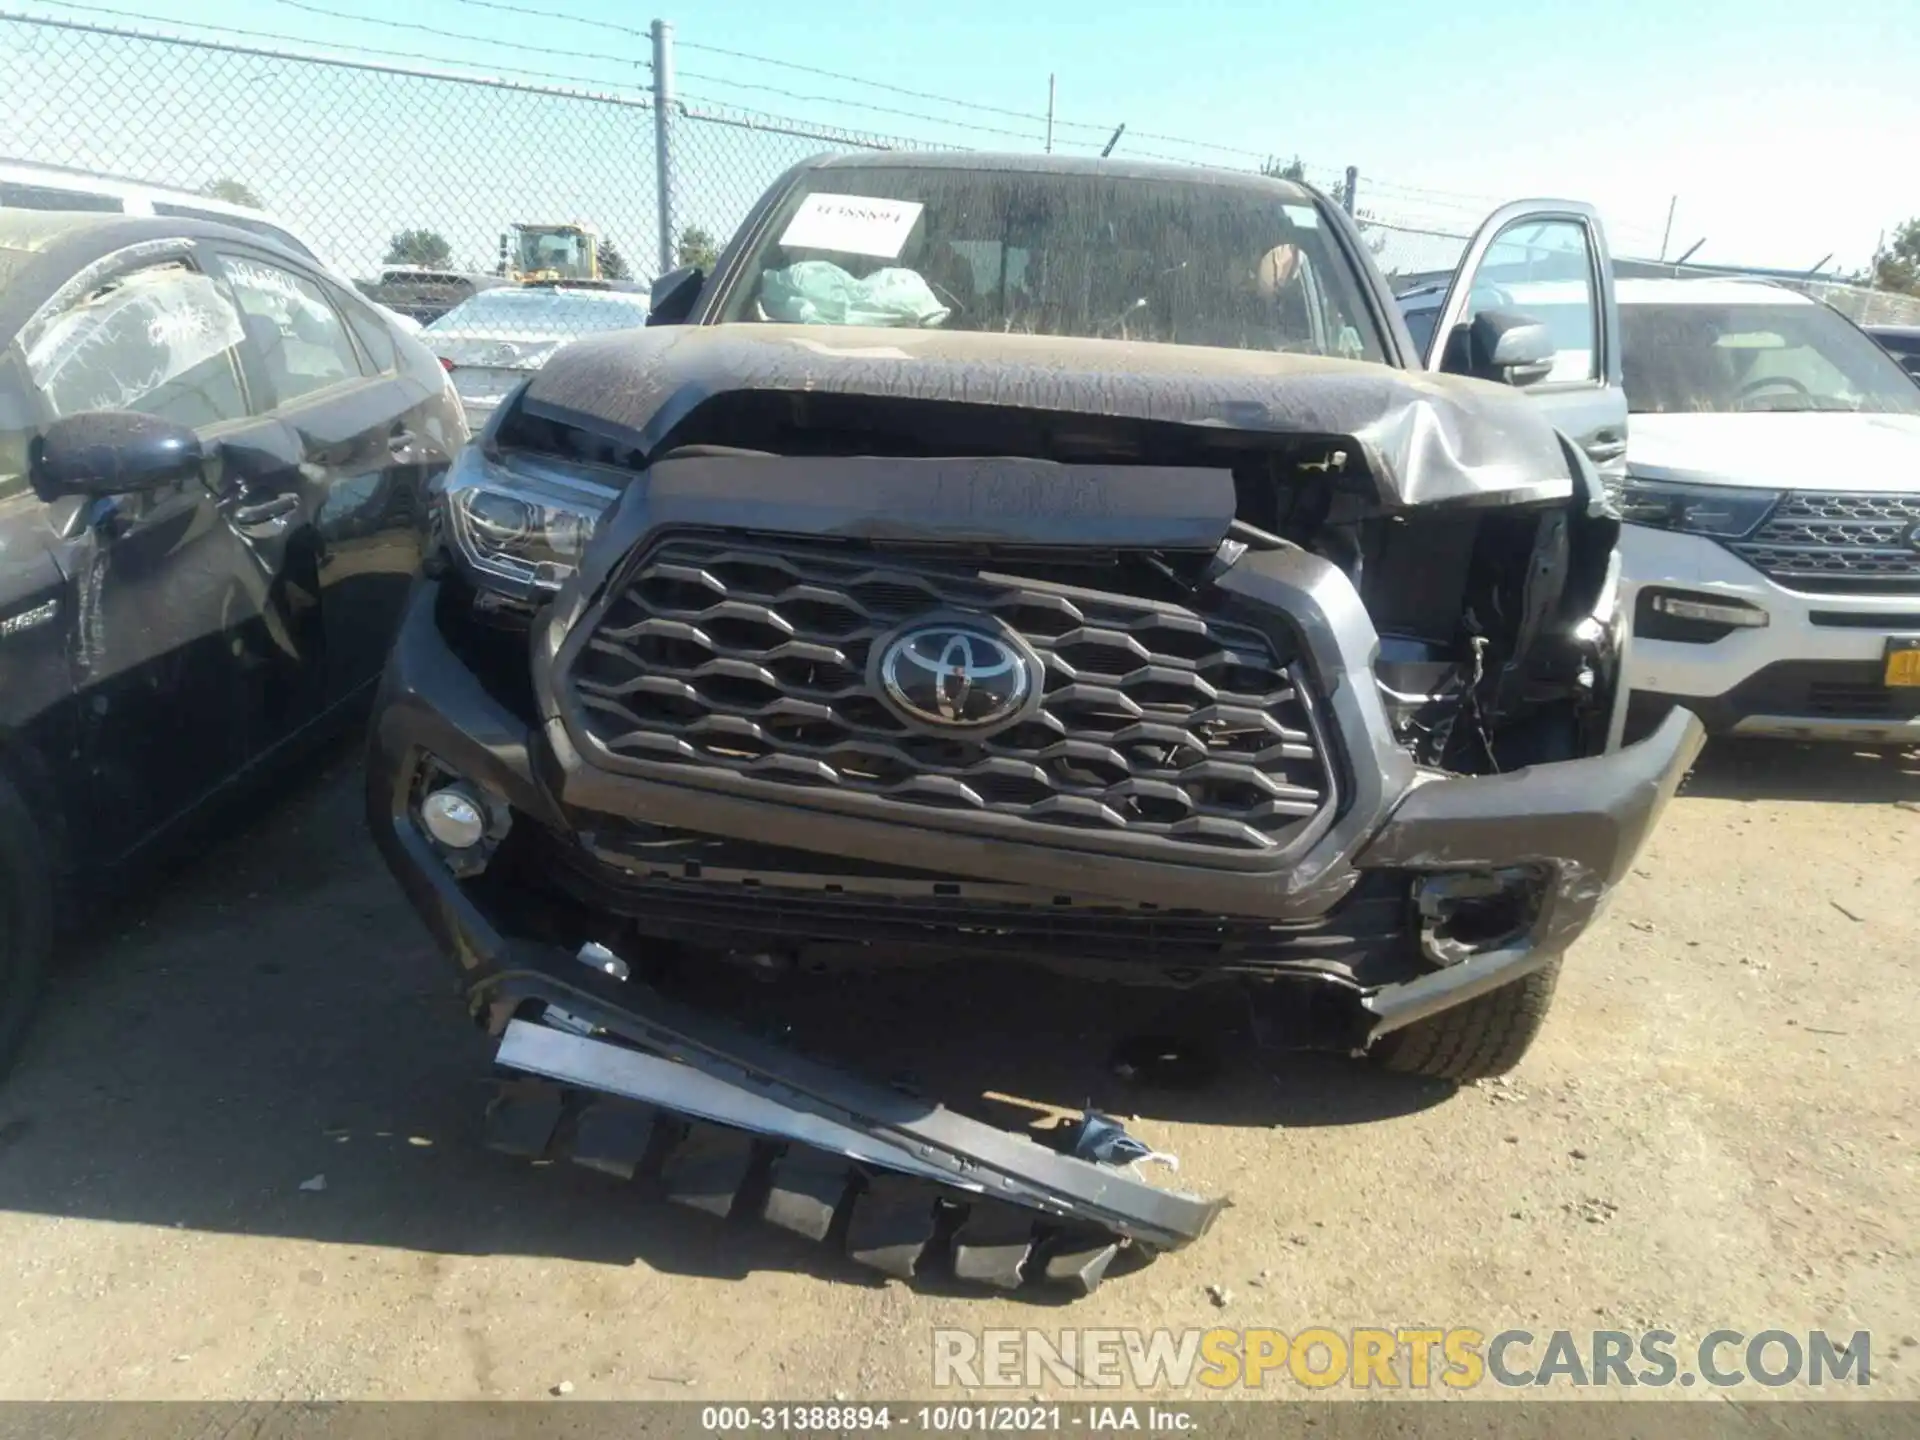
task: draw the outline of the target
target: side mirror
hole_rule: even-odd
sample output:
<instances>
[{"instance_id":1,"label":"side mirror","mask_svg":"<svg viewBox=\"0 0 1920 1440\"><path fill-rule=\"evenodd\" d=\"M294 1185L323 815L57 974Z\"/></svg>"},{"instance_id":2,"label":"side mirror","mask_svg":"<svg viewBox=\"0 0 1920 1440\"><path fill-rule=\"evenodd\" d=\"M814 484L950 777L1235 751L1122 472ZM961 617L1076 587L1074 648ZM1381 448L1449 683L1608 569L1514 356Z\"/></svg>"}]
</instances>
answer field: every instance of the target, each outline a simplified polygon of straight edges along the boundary
<instances>
[{"instance_id":1,"label":"side mirror","mask_svg":"<svg viewBox=\"0 0 1920 1440\"><path fill-rule=\"evenodd\" d=\"M29 469L34 490L45 500L70 495L101 496L154 489L200 476L206 456L201 441L192 429L155 416L119 411L80 412L54 421L32 443Z\"/></svg>"},{"instance_id":2,"label":"side mirror","mask_svg":"<svg viewBox=\"0 0 1920 1440\"><path fill-rule=\"evenodd\" d=\"M651 284L649 295L649 315L646 323L650 326L685 323L692 312L706 278L706 272L698 266L682 266L657 277Z\"/></svg>"},{"instance_id":3,"label":"side mirror","mask_svg":"<svg viewBox=\"0 0 1920 1440\"><path fill-rule=\"evenodd\" d=\"M1476 377L1518 387L1529 386L1547 377L1552 371L1556 347L1549 327L1530 316L1515 311L1482 310L1466 329L1467 373Z\"/></svg>"}]
</instances>

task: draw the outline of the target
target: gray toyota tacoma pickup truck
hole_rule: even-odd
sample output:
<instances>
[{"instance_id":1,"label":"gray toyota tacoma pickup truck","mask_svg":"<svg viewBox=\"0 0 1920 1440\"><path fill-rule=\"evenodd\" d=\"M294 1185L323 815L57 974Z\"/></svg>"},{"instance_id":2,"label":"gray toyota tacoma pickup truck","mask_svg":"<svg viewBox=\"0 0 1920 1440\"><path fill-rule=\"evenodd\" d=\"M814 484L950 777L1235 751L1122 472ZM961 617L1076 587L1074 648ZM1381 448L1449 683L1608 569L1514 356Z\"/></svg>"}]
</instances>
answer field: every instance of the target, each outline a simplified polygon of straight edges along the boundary
<instances>
[{"instance_id":1,"label":"gray toyota tacoma pickup truck","mask_svg":"<svg viewBox=\"0 0 1920 1440\"><path fill-rule=\"evenodd\" d=\"M1463 1081L1511 1068L1540 1029L1563 957L1625 873L1701 742L1684 711L1639 744L1609 752L1617 524L1600 479L1621 453L1617 329L1602 229L1590 208L1551 200L1506 206L1475 239L1422 357L1354 221L1312 188L1259 176L1053 157L880 155L817 159L788 172L759 202L709 274L679 270L655 282L650 327L572 343L502 406L443 483L430 566L390 662L371 740L368 805L378 843L516 1074L493 1111L502 1148L664 1173L670 1195L723 1212L747 1207L901 1274L942 1243L959 1272L996 1283L1097 1281L1117 1244L1175 1245L1201 1232L1217 1206L1134 1178L1128 1137L1097 1115L1054 1150L780 1050L652 983L651 956L775 969L816 956L875 967L989 954L1137 984L1240 984L1269 1015L1309 1016L1316 1043L1403 1071ZM1552 329L1500 304L1502 282L1522 275L1583 286L1587 325Z\"/></svg>"}]
</instances>

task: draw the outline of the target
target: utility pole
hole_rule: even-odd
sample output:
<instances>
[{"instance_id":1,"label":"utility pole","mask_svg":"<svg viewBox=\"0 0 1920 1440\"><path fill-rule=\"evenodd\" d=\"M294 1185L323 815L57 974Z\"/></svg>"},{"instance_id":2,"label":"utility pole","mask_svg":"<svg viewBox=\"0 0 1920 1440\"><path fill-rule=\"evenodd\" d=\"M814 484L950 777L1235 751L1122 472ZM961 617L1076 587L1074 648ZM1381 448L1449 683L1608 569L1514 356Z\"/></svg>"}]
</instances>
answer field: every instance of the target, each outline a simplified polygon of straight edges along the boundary
<instances>
[{"instance_id":1,"label":"utility pole","mask_svg":"<svg viewBox=\"0 0 1920 1440\"><path fill-rule=\"evenodd\" d=\"M1671 198L1659 258L1664 263L1670 241L1677 203L1677 194Z\"/></svg>"},{"instance_id":2,"label":"utility pole","mask_svg":"<svg viewBox=\"0 0 1920 1440\"><path fill-rule=\"evenodd\" d=\"M1053 141L1056 95L1056 76L1049 74L1049 90L1047 110L1045 150L1050 154L1053 148Z\"/></svg>"},{"instance_id":3,"label":"utility pole","mask_svg":"<svg viewBox=\"0 0 1920 1440\"><path fill-rule=\"evenodd\" d=\"M676 249L673 197L672 135L671 114L675 105L671 22L655 19L651 25L654 117L656 135L657 175L658 274L663 275L676 267Z\"/></svg>"},{"instance_id":4,"label":"utility pole","mask_svg":"<svg viewBox=\"0 0 1920 1440\"><path fill-rule=\"evenodd\" d=\"M1356 166L1348 165L1345 171L1345 183L1342 197L1344 209L1351 216L1355 214L1358 171Z\"/></svg>"}]
</instances>

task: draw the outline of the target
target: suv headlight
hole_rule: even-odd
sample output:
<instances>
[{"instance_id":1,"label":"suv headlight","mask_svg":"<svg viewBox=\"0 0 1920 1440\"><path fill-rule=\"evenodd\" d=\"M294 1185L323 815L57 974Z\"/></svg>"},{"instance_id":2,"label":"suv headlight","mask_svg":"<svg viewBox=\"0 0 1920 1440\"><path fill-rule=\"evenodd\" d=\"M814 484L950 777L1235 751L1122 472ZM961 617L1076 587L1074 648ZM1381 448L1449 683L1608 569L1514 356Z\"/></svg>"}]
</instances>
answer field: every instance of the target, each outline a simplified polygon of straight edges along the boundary
<instances>
[{"instance_id":1,"label":"suv headlight","mask_svg":"<svg viewBox=\"0 0 1920 1440\"><path fill-rule=\"evenodd\" d=\"M1744 537L1758 527L1781 498L1782 492L1746 488L1684 484L1629 476L1622 480L1608 480L1605 488L1626 523L1728 539Z\"/></svg>"},{"instance_id":2,"label":"suv headlight","mask_svg":"<svg viewBox=\"0 0 1920 1440\"><path fill-rule=\"evenodd\" d=\"M518 599L556 590L574 573L601 520L619 497L620 490L566 463L543 460L537 464L512 457L488 458L477 444L465 447L448 473L440 498L445 528L463 565L477 584Z\"/></svg>"}]
</instances>

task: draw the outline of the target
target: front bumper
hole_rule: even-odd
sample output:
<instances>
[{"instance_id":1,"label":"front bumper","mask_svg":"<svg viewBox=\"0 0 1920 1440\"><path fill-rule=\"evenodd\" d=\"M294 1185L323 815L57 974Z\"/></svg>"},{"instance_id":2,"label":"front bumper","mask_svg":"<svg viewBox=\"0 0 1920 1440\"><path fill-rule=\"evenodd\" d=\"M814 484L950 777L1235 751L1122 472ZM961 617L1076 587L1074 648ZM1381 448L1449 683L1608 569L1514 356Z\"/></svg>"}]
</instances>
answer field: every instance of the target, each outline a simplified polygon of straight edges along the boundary
<instances>
[{"instance_id":1,"label":"front bumper","mask_svg":"<svg viewBox=\"0 0 1920 1440\"><path fill-rule=\"evenodd\" d=\"M1710 538L1626 524L1620 541L1623 560L1620 605L1629 625L1619 691L1623 735L1639 734L1677 704L1697 713L1710 733L1895 744L1920 741L1920 690L1904 695L1880 683L1888 637L1920 635L1920 594L1817 595L1786 589ZM1643 592L1653 589L1712 600L1744 602L1765 611L1769 623L1702 642L1656 639L1631 632Z\"/></svg>"},{"instance_id":2,"label":"front bumper","mask_svg":"<svg viewBox=\"0 0 1920 1440\"><path fill-rule=\"evenodd\" d=\"M1329 916L1370 876L1411 884L1421 876L1526 870L1541 877L1525 931L1449 964L1421 959L1415 946L1399 974L1342 977L1365 1007L1364 1043L1520 977L1559 956L1589 925L1633 858L1700 746L1701 728L1690 714L1674 713L1650 738L1616 753L1485 778L1419 776L1392 740L1369 670L1375 639L1351 587L1329 565L1289 551L1247 557L1229 576L1241 593L1293 618L1313 659L1345 762L1342 810L1310 848L1283 871L1215 868L945 832L922 820L906 825L604 771L585 759L560 715L535 725L492 692L457 654L440 627L440 583L424 581L409 606L377 701L367 776L369 813L377 843L418 913L476 986L497 976L511 947L480 886L459 880L421 827L414 808L423 765L453 772L553 843L584 849L582 836L617 820L761 842L859 862L891 862L958 881L1137 906L1143 933L1157 912L1186 911L1285 927ZM752 890L740 889L739 905L757 904Z\"/></svg>"}]
</instances>

